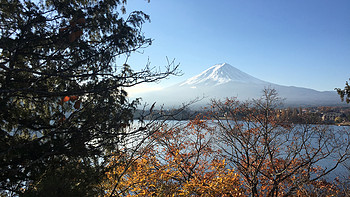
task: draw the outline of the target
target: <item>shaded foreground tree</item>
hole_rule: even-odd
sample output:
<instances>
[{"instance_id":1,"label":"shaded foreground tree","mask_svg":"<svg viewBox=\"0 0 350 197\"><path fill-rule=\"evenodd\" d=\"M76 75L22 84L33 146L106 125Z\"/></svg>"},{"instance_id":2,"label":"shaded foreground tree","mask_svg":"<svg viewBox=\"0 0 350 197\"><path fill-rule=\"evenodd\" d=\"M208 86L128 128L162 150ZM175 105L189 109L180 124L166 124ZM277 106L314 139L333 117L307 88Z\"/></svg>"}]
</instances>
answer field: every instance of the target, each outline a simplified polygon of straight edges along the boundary
<instances>
[{"instance_id":1,"label":"shaded foreground tree","mask_svg":"<svg viewBox=\"0 0 350 197\"><path fill-rule=\"evenodd\" d=\"M149 16L140 11L135 11L125 18L119 14L126 1L110 1L106 0L96 1L84 1L80 0L68 1L53 0L39 1L15 1L1 1L0 12L0 148L0 194L11 196L21 195L28 196L95 196L103 191L96 187L104 175L105 165L112 152L116 152L126 136L137 133L144 133L144 129L135 128L133 132L123 129L130 124L137 101L128 102L124 88L141 83L155 81L176 73L177 66L172 61L163 72L150 68L148 63L143 71L134 72L128 64L117 65L115 60L122 55L128 57L130 53L151 44L151 40L145 37L141 31L143 22L149 20Z\"/></svg>"},{"instance_id":2,"label":"shaded foreground tree","mask_svg":"<svg viewBox=\"0 0 350 197\"><path fill-rule=\"evenodd\" d=\"M333 195L340 190L335 184L327 181L325 176L332 172L349 158L349 153L350 144L348 140L350 134L348 130L335 130L328 127L305 124L295 125L283 122L278 119L276 108L280 104L280 100L277 95L276 91L272 89L265 89L261 99L250 102L241 103L235 99L228 99L224 101L212 101L211 115L215 120L213 123L219 132L218 135L218 142L223 151L223 155L231 166L243 179L243 186L250 196L288 196L292 195L305 196ZM321 167L322 163L327 165Z\"/></svg>"},{"instance_id":3,"label":"shaded foreground tree","mask_svg":"<svg viewBox=\"0 0 350 197\"><path fill-rule=\"evenodd\" d=\"M220 151L216 150L212 140L213 129L204 121L199 119L195 119L186 124L163 124L155 130L149 141L148 146L143 147L138 156L134 159L132 163L120 163L121 154L116 154L109 164L110 170L107 174L107 178L103 185L106 192L106 196L240 196L244 194L241 187L239 175L232 169L225 168L227 164L224 158L220 157Z\"/></svg>"},{"instance_id":4,"label":"shaded foreground tree","mask_svg":"<svg viewBox=\"0 0 350 197\"><path fill-rule=\"evenodd\" d=\"M280 103L275 90L266 89L262 98L251 102L240 102L234 99L228 99L224 102L218 101L213 101L209 117L198 116L195 120L174 124L174 120L168 124L160 123L150 131L149 136L138 150L118 152L110 161L106 179L102 185L106 196L335 196L346 196L348 191L348 184L347 179L333 177L329 174L349 159L349 130L333 130L327 127L306 124L294 125L278 118L276 108ZM120 158L133 158L124 160ZM204 119L215 119L210 121Z\"/></svg>"}]
</instances>

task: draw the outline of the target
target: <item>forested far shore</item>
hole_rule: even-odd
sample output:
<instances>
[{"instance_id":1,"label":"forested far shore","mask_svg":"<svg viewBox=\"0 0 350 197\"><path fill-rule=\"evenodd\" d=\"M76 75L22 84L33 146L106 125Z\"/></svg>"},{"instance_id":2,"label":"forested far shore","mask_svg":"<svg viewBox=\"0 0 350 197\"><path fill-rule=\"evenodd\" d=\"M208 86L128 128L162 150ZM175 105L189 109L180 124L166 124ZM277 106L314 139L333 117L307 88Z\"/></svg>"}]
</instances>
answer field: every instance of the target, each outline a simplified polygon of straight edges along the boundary
<instances>
[{"instance_id":1,"label":"forested far shore","mask_svg":"<svg viewBox=\"0 0 350 197\"><path fill-rule=\"evenodd\" d=\"M286 108L281 108L275 109L275 113L278 119L282 122L298 124L322 124L344 126L350 126L350 107L335 107L322 106L318 107L311 107L303 108L299 107L295 108L290 107ZM183 120L190 120L198 116L202 116L203 119L212 119L211 115L208 113L208 109L204 108L197 110L186 108L188 109L184 109L171 109L151 110L151 114L148 110L136 110L134 115L134 119L143 119L145 120L156 119ZM228 112L219 115L224 119L229 119Z\"/></svg>"}]
</instances>

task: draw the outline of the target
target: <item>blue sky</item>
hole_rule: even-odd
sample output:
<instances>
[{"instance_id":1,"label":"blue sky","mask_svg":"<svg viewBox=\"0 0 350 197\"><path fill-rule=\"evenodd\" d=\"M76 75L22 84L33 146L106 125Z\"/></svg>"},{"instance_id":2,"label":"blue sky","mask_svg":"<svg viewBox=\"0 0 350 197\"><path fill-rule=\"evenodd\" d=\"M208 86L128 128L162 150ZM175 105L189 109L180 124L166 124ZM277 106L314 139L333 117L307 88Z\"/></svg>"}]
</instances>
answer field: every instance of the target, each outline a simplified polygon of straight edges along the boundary
<instances>
[{"instance_id":1,"label":"blue sky","mask_svg":"<svg viewBox=\"0 0 350 197\"><path fill-rule=\"evenodd\" d=\"M184 75L180 77L173 77L155 85L143 85L142 89L167 86L180 82L201 72L215 64L225 62L257 78L282 85L305 87L322 91L327 90L332 90L336 87L344 87L345 81L350 78L350 0L344 0L220 0L216 1L200 0L153 0L149 3L143 0L128 0L127 11L141 10L150 15L151 22L144 25L143 29L147 37L151 37L154 41L151 46L143 50L142 54L138 53L132 54L128 63L136 70L144 66L149 58L153 66L161 67L166 64L166 56L170 59L176 58Z\"/></svg>"}]
</instances>

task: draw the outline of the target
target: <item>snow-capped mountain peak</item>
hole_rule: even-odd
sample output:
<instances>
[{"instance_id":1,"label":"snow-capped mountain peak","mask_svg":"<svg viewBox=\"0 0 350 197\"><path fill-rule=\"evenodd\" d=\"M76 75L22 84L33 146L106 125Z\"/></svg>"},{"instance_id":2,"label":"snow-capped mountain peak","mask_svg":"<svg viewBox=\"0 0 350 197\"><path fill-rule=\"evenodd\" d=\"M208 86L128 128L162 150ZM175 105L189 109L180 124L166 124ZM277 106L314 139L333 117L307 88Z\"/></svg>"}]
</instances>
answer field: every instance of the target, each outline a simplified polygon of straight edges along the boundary
<instances>
[{"instance_id":1,"label":"snow-capped mountain peak","mask_svg":"<svg viewBox=\"0 0 350 197\"><path fill-rule=\"evenodd\" d=\"M337 105L341 104L338 94L334 91L321 92L306 88L289 86L285 86L263 81L243 72L227 63L215 65L195 76L181 83L173 85L167 88L147 94L142 96L145 102L152 103L155 101L166 104L169 106L176 106L180 104L190 102L199 98L203 98L196 105L206 105L210 103L210 99L222 99L234 97L242 101L252 99L261 98L262 90L266 88L273 88L277 91L280 98L286 98L286 105L311 106L320 106Z\"/></svg>"},{"instance_id":2,"label":"snow-capped mountain peak","mask_svg":"<svg viewBox=\"0 0 350 197\"><path fill-rule=\"evenodd\" d=\"M180 86L190 85L193 86L201 85L206 86L206 85L215 86L230 82L251 83L261 84L266 82L263 81L249 75L230 65L226 63L222 63L224 64L217 64L204 71L198 75L195 76L191 78L180 84Z\"/></svg>"}]
</instances>

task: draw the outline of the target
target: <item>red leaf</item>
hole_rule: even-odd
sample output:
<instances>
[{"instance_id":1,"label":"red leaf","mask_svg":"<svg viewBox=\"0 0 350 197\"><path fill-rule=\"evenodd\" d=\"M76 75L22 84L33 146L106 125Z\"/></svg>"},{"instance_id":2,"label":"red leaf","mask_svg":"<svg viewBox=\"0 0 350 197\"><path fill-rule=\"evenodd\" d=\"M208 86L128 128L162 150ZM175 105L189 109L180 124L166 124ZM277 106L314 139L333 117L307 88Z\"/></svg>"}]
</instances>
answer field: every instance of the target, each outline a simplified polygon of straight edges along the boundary
<instances>
[{"instance_id":1,"label":"red leaf","mask_svg":"<svg viewBox=\"0 0 350 197\"><path fill-rule=\"evenodd\" d=\"M77 100L74 105L75 110L76 109L79 109L80 108L81 100Z\"/></svg>"},{"instance_id":2,"label":"red leaf","mask_svg":"<svg viewBox=\"0 0 350 197\"><path fill-rule=\"evenodd\" d=\"M66 102L70 100L70 97L66 96L63 98L64 103L65 102Z\"/></svg>"}]
</instances>

